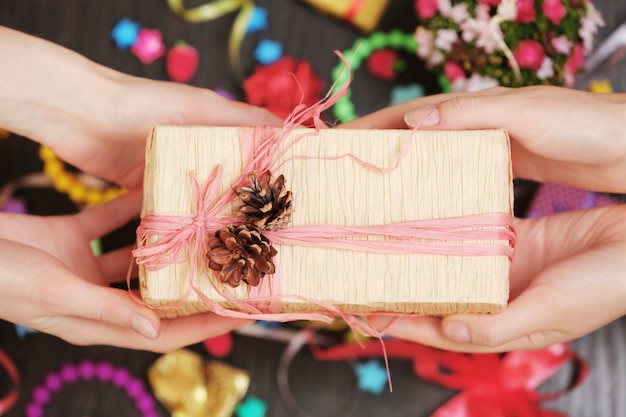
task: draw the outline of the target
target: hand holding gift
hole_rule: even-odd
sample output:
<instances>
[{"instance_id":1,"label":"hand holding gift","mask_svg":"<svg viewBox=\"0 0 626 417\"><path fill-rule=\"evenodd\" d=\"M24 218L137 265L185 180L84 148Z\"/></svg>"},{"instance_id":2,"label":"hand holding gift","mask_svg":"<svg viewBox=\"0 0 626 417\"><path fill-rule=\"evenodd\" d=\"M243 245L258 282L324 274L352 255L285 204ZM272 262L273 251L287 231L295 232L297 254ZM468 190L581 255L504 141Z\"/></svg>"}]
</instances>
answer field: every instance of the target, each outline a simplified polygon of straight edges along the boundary
<instances>
[{"instance_id":1,"label":"hand holding gift","mask_svg":"<svg viewBox=\"0 0 626 417\"><path fill-rule=\"evenodd\" d=\"M516 219L517 243L511 271L511 302L505 311L497 315L453 315L445 318L421 317L397 320L388 331L392 335L447 349L474 352L541 348L557 342L571 340L593 331L625 314L626 281L624 277L626 238L626 210L623 205L561 214L538 219ZM403 125L419 125L420 129L478 129L499 127L508 130L512 141L513 170L516 177L538 181L559 183L597 191L625 193L626 157L626 138L623 115L626 108L626 96L622 94L595 94L555 87L529 87L512 90L496 88L474 93L431 96L380 111L345 125L346 127L397 128ZM384 326L389 320L382 320L377 324Z\"/></svg>"}]
</instances>

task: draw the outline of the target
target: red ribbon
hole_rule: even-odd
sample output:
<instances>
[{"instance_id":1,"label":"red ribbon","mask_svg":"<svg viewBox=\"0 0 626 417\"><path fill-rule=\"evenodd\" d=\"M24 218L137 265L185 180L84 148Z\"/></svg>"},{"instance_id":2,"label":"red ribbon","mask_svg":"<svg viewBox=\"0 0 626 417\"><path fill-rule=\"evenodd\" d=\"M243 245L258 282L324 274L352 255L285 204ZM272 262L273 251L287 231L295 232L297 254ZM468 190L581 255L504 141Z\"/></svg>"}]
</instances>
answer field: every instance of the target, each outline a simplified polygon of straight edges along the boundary
<instances>
[{"instance_id":1,"label":"red ribbon","mask_svg":"<svg viewBox=\"0 0 626 417\"><path fill-rule=\"evenodd\" d=\"M333 361L384 356L384 350L389 358L412 360L417 377L461 392L437 410L431 417L567 417L562 413L541 408L539 402L556 398L578 386L585 378L588 372L587 364L563 343L542 350L532 351L517 351L504 354L468 354L445 351L418 344L400 340L392 339L384 341L384 346L377 340L367 341L363 345L353 344L345 344L323 349L313 344L309 346L316 360ZM564 365L571 361L576 363L577 375L574 382L562 391L548 393L534 391L538 386L556 373Z\"/></svg>"},{"instance_id":2,"label":"red ribbon","mask_svg":"<svg viewBox=\"0 0 626 417\"><path fill-rule=\"evenodd\" d=\"M3 398L0 398L0 415L4 414L14 405L18 398L18 388L20 381L19 373L14 363L6 353L0 348L0 368L4 368L10 377L13 383L13 387L9 393Z\"/></svg>"}]
</instances>

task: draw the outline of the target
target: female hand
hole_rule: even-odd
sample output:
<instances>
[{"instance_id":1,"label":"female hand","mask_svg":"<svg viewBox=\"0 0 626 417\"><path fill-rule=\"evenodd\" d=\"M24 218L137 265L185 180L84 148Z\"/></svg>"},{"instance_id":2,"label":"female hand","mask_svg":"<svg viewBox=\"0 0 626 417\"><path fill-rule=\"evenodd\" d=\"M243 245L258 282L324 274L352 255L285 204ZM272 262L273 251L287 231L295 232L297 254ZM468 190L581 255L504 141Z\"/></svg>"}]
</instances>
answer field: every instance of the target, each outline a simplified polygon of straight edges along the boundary
<instances>
[{"instance_id":1,"label":"female hand","mask_svg":"<svg viewBox=\"0 0 626 417\"><path fill-rule=\"evenodd\" d=\"M595 191L626 192L626 132L626 94L598 94L557 87L540 86L513 89L493 88L474 93L460 93L429 96L385 109L340 126L354 128L397 128L418 126L419 129L440 130L490 129L506 129L511 137L513 168L515 177L542 182L558 183Z\"/></svg>"},{"instance_id":2,"label":"female hand","mask_svg":"<svg viewBox=\"0 0 626 417\"><path fill-rule=\"evenodd\" d=\"M104 205L87 210L72 216L54 216L44 217L25 215L0 214L0 285L0 318L60 337L73 344L82 345L102 344L137 349L162 352L192 344L229 331L248 322L218 316L209 313L175 319L161 321L154 311L133 300L127 291L110 287L111 283L124 281L131 261L130 248L120 249L95 258L90 247L90 241L122 226L138 214L141 204L141 192L131 192Z\"/></svg>"},{"instance_id":3,"label":"female hand","mask_svg":"<svg viewBox=\"0 0 626 417\"><path fill-rule=\"evenodd\" d=\"M516 251L511 267L511 292L510 303L503 313L494 315L452 315L445 318L427 317L403 318L392 324L387 333L391 335L450 350L480 352L543 348L557 342L568 341L586 334L626 314L626 225L626 206L612 207L566 213L537 219L516 219L517 240ZM622 94L602 95L555 87L528 87L516 89L495 88L475 93L430 96L380 111L341 126L356 128L394 128L416 126L420 129L504 129L509 132L512 142L513 171L516 176L541 182L553 182L596 191L625 192L626 188L626 96ZM388 319L378 319L373 322L382 329L389 324Z\"/></svg>"},{"instance_id":4,"label":"female hand","mask_svg":"<svg viewBox=\"0 0 626 417\"><path fill-rule=\"evenodd\" d=\"M6 129L48 146L63 160L84 171L130 189L137 187L143 178L145 140L154 125L210 125L231 126L280 125L281 121L266 110L224 98L212 91L172 82L150 80L123 74L95 63L74 52L53 43L9 29L0 27L0 57L8 57L0 68L0 126Z\"/></svg>"}]
</instances>

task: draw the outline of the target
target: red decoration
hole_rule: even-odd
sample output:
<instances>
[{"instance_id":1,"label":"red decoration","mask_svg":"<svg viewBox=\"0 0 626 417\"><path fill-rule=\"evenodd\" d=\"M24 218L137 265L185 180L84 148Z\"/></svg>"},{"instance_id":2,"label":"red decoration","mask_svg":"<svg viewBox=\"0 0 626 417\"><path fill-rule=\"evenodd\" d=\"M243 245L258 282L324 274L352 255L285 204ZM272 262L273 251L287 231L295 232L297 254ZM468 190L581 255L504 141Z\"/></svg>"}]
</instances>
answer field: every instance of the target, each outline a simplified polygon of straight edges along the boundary
<instances>
[{"instance_id":1,"label":"red decoration","mask_svg":"<svg viewBox=\"0 0 626 417\"><path fill-rule=\"evenodd\" d=\"M371 53L366 62L366 67L374 76L387 81L391 81L395 79L396 73L396 66L398 58L398 52L391 49L381 49Z\"/></svg>"},{"instance_id":2,"label":"red decoration","mask_svg":"<svg viewBox=\"0 0 626 417\"><path fill-rule=\"evenodd\" d=\"M225 357L231 353L233 349L233 338L232 333L225 333L225 334L212 338L208 339L203 342L204 346L208 352L210 354L215 357L221 358Z\"/></svg>"},{"instance_id":3,"label":"red decoration","mask_svg":"<svg viewBox=\"0 0 626 417\"><path fill-rule=\"evenodd\" d=\"M382 343L377 340L368 341L361 346L357 344L345 344L323 349L311 344L312 353L317 360L335 361L359 358L381 357L386 353L387 357L413 361L414 370L417 377L461 392L437 410L431 417L567 417L562 413L541 408L539 402L553 399L574 388L584 380L588 371L586 364L564 343L558 344L546 349L534 351L518 351L505 354L467 354L445 351L401 340L391 339L384 341L384 353ZM560 392L539 392L535 390L539 385L558 372L561 367L571 361L576 361L578 374L576 379L568 389Z\"/></svg>"},{"instance_id":4,"label":"red decoration","mask_svg":"<svg viewBox=\"0 0 626 417\"><path fill-rule=\"evenodd\" d=\"M256 70L249 78L244 81L243 88L249 103L257 106L264 107L278 117L285 118L300 104L311 106L321 99L320 94L324 85L323 80L314 73L308 62L304 61L297 61L287 55L267 66L258 66Z\"/></svg>"},{"instance_id":5,"label":"red decoration","mask_svg":"<svg viewBox=\"0 0 626 417\"><path fill-rule=\"evenodd\" d=\"M194 76L198 67L199 55L196 48L187 44L183 41L177 41L173 47L168 50L166 57L166 71L170 79L177 82L185 83L191 80Z\"/></svg>"}]
</instances>

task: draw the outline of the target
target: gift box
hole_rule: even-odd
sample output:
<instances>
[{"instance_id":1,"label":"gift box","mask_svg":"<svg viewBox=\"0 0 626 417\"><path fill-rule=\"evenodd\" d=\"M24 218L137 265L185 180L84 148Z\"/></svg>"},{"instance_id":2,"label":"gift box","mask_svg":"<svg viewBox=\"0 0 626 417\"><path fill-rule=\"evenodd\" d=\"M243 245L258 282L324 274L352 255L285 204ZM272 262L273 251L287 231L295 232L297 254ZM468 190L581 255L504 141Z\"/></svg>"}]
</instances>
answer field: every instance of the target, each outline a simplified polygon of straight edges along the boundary
<instances>
[{"instance_id":1,"label":"gift box","mask_svg":"<svg viewBox=\"0 0 626 417\"><path fill-rule=\"evenodd\" d=\"M236 312L247 315L298 318L309 312L364 315L377 312L432 314L469 313L496 313L506 306L509 288L509 269L514 247L513 214L513 190L508 133L500 130L462 131L295 129L161 126L154 128L147 142L143 208L135 256L138 264L142 299L166 317L212 311L223 314Z\"/></svg>"},{"instance_id":2,"label":"gift box","mask_svg":"<svg viewBox=\"0 0 626 417\"><path fill-rule=\"evenodd\" d=\"M362 31L366 33L373 31L377 26L381 18L388 5L389 0L304 0L304 2L317 9L330 15L343 20L353 25Z\"/></svg>"}]
</instances>

